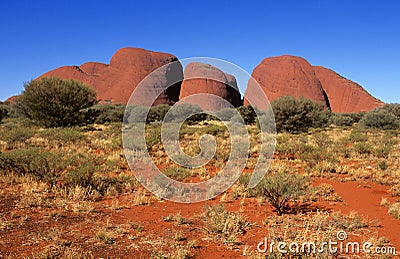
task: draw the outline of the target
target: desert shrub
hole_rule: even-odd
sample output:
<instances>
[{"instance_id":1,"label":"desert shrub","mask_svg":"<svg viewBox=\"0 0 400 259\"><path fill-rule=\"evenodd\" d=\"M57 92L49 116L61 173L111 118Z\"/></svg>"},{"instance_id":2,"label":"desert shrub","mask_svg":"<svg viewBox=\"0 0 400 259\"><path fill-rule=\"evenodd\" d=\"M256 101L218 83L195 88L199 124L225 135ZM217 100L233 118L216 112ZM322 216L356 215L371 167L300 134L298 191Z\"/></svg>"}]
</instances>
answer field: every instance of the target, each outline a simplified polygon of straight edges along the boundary
<instances>
[{"instance_id":1,"label":"desert shrub","mask_svg":"<svg viewBox=\"0 0 400 259\"><path fill-rule=\"evenodd\" d=\"M62 157L60 154L52 153L43 149L31 147L25 149L13 150L9 152L0 153L0 170L6 173L11 172L18 175L28 175L33 177L34 179L44 181L51 184L54 184L60 175L66 168L66 164L62 161Z\"/></svg>"},{"instance_id":2,"label":"desert shrub","mask_svg":"<svg viewBox=\"0 0 400 259\"><path fill-rule=\"evenodd\" d=\"M225 108L220 110L219 110L215 112L216 116L217 117L221 119L219 120L226 121L230 121L235 114L236 116L236 110L232 108Z\"/></svg>"},{"instance_id":3,"label":"desert shrub","mask_svg":"<svg viewBox=\"0 0 400 259\"><path fill-rule=\"evenodd\" d=\"M313 135L313 139L316 144L319 148L325 148L329 147L333 143L329 135L324 132L318 132L320 133L316 133Z\"/></svg>"},{"instance_id":4,"label":"desert shrub","mask_svg":"<svg viewBox=\"0 0 400 259\"><path fill-rule=\"evenodd\" d=\"M304 144L299 146L299 158L305 162L309 168L313 168L319 163L322 161L326 161L328 162L335 163L337 162L336 157L325 148L319 147L315 147L308 144Z\"/></svg>"},{"instance_id":5,"label":"desert shrub","mask_svg":"<svg viewBox=\"0 0 400 259\"><path fill-rule=\"evenodd\" d=\"M170 106L165 104L160 104L162 105L159 105L151 107L149 113L147 117L147 123L154 122L158 121L161 122L163 121L166 115L171 107Z\"/></svg>"},{"instance_id":6,"label":"desert shrub","mask_svg":"<svg viewBox=\"0 0 400 259\"><path fill-rule=\"evenodd\" d=\"M182 121L186 118L185 122L189 123L187 124L192 124L206 119L206 114L202 113L203 111L200 107L200 106L187 103L181 103L183 104L178 104L173 107L169 112L169 116L167 118L167 122L173 122ZM198 114L190 116L188 115L192 114L196 114L194 113L198 113Z\"/></svg>"},{"instance_id":7,"label":"desert shrub","mask_svg":"<svg viewBox=\"0 0 400 259\"><path fill-rule=\"evenodd\" d=\"M0 140L5 142L9 145L7 146L12 149L16 147L20 143L24 143L30 138L34 136L36 131L34 128L26 127L15 125L10 125L7 127L3 127L5 128L1 129Z\"/></svg>"},{"instance_id":8,"label":"desert shrub","mask_svg":"<svg viewBox=\"0 0 400 259\"><path fill-rule=\"evenodd\" d=\"M16 106L19 111L30 119L34 121L38 124L45 127L65 127L87 123L87 112L84 110L97 103L95 91L79 82L71 80L66 80L55 78L42 78L42 79L32 81L25 85L25 90L16 100Z\"/></svg>"},{"instance_id":9,"label":"desert shrub","mask_svg":"<svg viewBox=\"0 0 400 259\"><path fill-rule=\"evenodd\" d=\"M357 129L354 129L350 134L348 137L348 141L352 143L365 142L367 142L369 138L367 134L367 132L361 131Z\"/></svg>"},{"instance_id":10,"label":"desert shrub","mask_svg":"<svg viewBox=\"0 0 400 259\"><path fill-rule=\"evenodd\" d=\"M355 143L353 146L353 148L357 153L362 154L371 154L373 151L373 146L370 144L366 142L358 142L360 143Z\"/></svg>"},{"instance_id":11,"label":"desert shrub","mask_svg":"<svg viewBox=\"0 0 400 259\"><path fill-rule=\"evenodd\" d=\"M354 121L351 115L347 114L344 114L336 113L334 114L333 114L330 120L330 123L336 126L344 126L348 127L353 125L354 123Z\"/></svg>"},{"instance_id":12,"label":"desert shrub","mask_svg":"<svg viewBox=\"0 0 400 259\"><path fill-rule=\"evenodd\" d=\"M45 130L39 132L39 136L57 144L76 143L80 141L84 138L84 136L79 128L49 128L47 129L43 129Z\"/></svg>"},{"instance_id":13,"label":"desert shrub","mask_svg":"<svg viewBox=\"0 0 400 259\"><path fill-rule=\"evenodd\" d=\"M289 173L286 171L280 171L269 175L260 183L259 191L276 210L278 215L282 215L290 210L290 203L296 203L299 197L307 194L310 185L308 177L301 176L294 174Z\"/></svg>"},{"instance_id":14,"label":"desert shrub","mask_svg":"<svg viewBox=\"0 0 400 259\"><path fill-rule=\"evenodd\" d=\"M207 225L206 230L211 234L218 235L224 242L229 243L235 243L238 236L245 233L251 228L251 223L245 218L241 215L237 213L233 213L226 210L225 206L221 205L208 206L204 208L205 214L205 218Z\"/></svg>"},{"instance_id":15,"label":"desert shrub","mask_svg":"<svg viewBox=\"0 0 400 259\"><path fill-rule=\"evenodd\" d=\"M102 124L114 122L122 122L123 120L125 109L125 105L117 104L97 104L92 107L88 109L87 110L88 121L93 123Z\"/></svg>"},{"instance_id":16,"label":"desert shrub","mask_svg":"<svg viewBox=\"0 0 400 259\"><path fill-rule=\"evenodd\" d=\"M387 130L398 129L400 126L400 122L399 117L398 117L394 114L387 111L383 109L379 109L368 113L361 119L360 124L363 128L367 128Z\"/></svg>"},{"instance_id":17,"label":"desert shrub","mask_svg":"<svg viewBox=\"0 0 400 259\"><path fill-rule=\"evenodd\" d=\"M400 197L400 184L398 183L394 185L390 188L390 193L392 197Z\"/></svg>"},{"instance_id":18,"label":"desert shrub","mask_svg":"<svg viewBox=\"0 0 400 259\"><path fill-rule=\"evenodd\" d=\"M400 220L400 203L396 202L398 203L395 203L391 205L390 206L388 210L388 212L393 218L398 219Z\"/></svg>"},{"instance_id":19,"label":"desert shrub","mask_svg":"<svg viewBox=\"0 0 400 259\"><path fill-rule=\"evenodd\" d=\"M66 174L65 178L66 180L66 184L72 186L91 187L95 187L93 183L93 176L97 168L90 162L84 164L83 165L71 170Z\"/></svg>"},{"instance_id":20,"label":"desert shrub","mask_svg":"<svg viewBox=\"0 0 400 259\"><path fill-rule=\"evenodd\" d=\"M1 102L0 105L0 123L8 114L8 110Z\"/></svg>"},{"instance_id":21,"label":"desert shrub","mask_svg":"<svg viewBox=\"0 0 400 259\"><path fill-rule=\"evenodd\" d=\"M313 127L317 128L326 126L329 120L330 115L330 111L325 108L323 104L307 99L301 98L297 99L294 97L289 96L285 96L273 101L271 104L275 117L276 127L277 131L281 132L286 131L292 133L306 132L309 128Z\"/></svg>"},{"instance_id":22,"label":"desert shrub","mask_svg":"<svg viewBox=\"0 0 400 259\"><path fill-rule=\"evenodd\" d=\"M393 103L391 104L386 104L380 108L377 109L380 110L384 110L394 115L398 118L400 118L400 104L398 103Z\"/></svg>"},{"instance_id":23,"label":"desert shrub","mask_svg":"<svg viewBox=\"0 0 400 259\"><path fill-rule=\"evenodd\" d=\"M240 115L243 119L246 124L252 124L256 122L257 114L253 108L252 106L241 106L237 108L237 112L238 111ZM232 120L232 117L231 118Z\"/></svg>"}]
</instances>

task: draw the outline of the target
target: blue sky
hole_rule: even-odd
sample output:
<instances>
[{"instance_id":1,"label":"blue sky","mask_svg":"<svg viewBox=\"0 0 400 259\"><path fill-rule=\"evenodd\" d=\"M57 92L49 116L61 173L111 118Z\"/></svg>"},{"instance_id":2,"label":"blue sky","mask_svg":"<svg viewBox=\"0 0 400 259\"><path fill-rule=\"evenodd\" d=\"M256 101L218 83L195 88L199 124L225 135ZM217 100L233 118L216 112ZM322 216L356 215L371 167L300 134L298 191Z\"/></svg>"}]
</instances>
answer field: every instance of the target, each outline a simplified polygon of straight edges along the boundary
<instances>
[{"instance_id":1,"label":"blue sky","mask_svg":"<svg viewBox=\"0 0 400 259\"><path fill-rule=\"evenodd\" d=\"M171 53L180 58L203 56L224 59L237 65L250 72L266 57L288 54L305 57L312 65L320 65L330 68L365 87L370 93L386 102L400 102L399 76L400 72L400 1L303 0L289 1L137 1L68 1L46 0L28 1L0 1L0 100L5 100L8 96L19 94L23 89L23 83L37 77L45 72L63 65L79 65L87 61L96 61L108 63L113 53L120 48L130 46ZM241 85L242 92L245 86Z\"/></svg>"}]
</instances>

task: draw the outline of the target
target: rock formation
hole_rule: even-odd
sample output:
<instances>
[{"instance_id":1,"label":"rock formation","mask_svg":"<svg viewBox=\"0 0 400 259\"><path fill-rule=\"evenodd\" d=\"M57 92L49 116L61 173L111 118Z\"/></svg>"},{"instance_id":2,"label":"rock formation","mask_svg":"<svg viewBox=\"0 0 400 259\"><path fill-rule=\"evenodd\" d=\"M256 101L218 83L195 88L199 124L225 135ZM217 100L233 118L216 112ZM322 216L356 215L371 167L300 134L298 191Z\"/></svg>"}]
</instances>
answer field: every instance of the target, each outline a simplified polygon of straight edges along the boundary
<instances>
[{"instance_id":1,"label":"rock formation","mask_svg":"<svg viewBox=\"0 0 400 259\"><path fill-rule=\"evenodd\" d=\"M248 96L256 100L260 94L256 85L255 81L257 82L270 101L277 99L282 96L305 97L321 103L330 108L333 112L350 113L369 111L375 108L382 106L383 102L375 98L359 85L339 75L333 71L322 67L312 67L304 58L285 55L277 57L266 58L255 68L252 74L254 80L249 80L247 89L245 93L245 105L249 105Z\"/></svg>"},{"instance_id":2,"label":"rock formation","mask_svg":"<svg viewBox=\"0 0 400 259\"><path fill-rule=\"evenodd\" d=\"M184 102L190 102L199 105L204 110L209 110L214 111L220 109L230 107L220 99L204 96L197 96L190 97L192 95L206 93L212 95L218 96L232 104L235 108L241 105L241 98L235 77L229 74L227 74L215 67L208 64L197 62L192 62L187 65L184 71L184 81L182 82L181 91L179 99ZM188 97L186 100L182 100L186 97Z\"/></svg>"},{"instance_id":3,"label":"rock formation","mask_svg":"<svg viewBox=\"0 0 400 259\"><path fill-rule=\"evenodd\" d=\"M308 98L324 104L327 107L329 107L329 101L326 96L319 80L315 75L313 68L304 58L286 55L285 56L266 58L253 71L252 76L258 83L270 101L277 99L282 96L291 96ZM249 104L248 103L247 97L251 95L256 95L256 86L251 79L245 92L245 105Z\"/></svg>"},{"instance_id":4,"label":"rock formation","mask_svg":"<svg viewBox=\"0 0 400 259\"><path fill-rule=\"evenodd\" d=\"M384 103L372 96L362 87L356 83L341 76L335 72L329 69L323 67L317 66L314 70L324 89L328 97L332 111L342 113L365 112L371 111L375 108L382 106Z\"/></svg>"},{"instance_id":5,"label":"rock formation","mask_svg":"<svg viewBox=\"0 0 400 259\"><path fill-rule=\"evenodd\" d=\"M127 103L132 93L137 86L145 77L158 68L164 65L174 63L165 69L159 70L157 74L152 76L152 78L146 81L146 91L141 91L139 100L132 100L136 104L141 104L143 100L148 99L150 94L160 87L170 84L171 78L182 80L183 78L182 67L180 62L173 62L178 60L171 54L149 51L137 48L122 48L115 53L112 58L109 65L93 62L89 62L79 66L64 66L46 73L39 77L57 77L65 79L73 79L82 82L95 89L97 96L102 102ZM172 104L178 101L180 90L180 83L176 83L161 94L157 99L154 104Z\"/></svg>"}]
</instances>

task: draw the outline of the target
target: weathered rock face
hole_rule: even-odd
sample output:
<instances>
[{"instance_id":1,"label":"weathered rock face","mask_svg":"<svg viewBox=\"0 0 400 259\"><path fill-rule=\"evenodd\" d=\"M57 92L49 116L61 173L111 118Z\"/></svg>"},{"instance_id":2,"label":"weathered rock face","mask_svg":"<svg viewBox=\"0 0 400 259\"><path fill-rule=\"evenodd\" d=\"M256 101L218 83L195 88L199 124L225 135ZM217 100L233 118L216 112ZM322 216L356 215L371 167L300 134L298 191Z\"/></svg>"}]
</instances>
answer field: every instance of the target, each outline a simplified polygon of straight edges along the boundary
<instances>
[{"instance_id":1,"label":"weathered rock face","mask_svg":"<svg viewBox=\"0 0 400 259\"><path fill-rule=\"evenodd\" d=\"M382 106L384 103L372 96L362 87L354 82L343 77L331 70L323 67L318 66L314 68L316 75L322 84L323 88L328 96L332 111L342 113L365 112L373 110L375 108Z\"/></svg>"},{"instance_id":2,"label":"weathered rock face","mask_svg":"<svg viewBox=\"0 0 400 259\"><path fill-rule=\"evenodd\" d=\"M204 96L192 96L192 95L204 93L217 96L229 102L235 107L241 106L241 98L235 77L229 74L227 74L215 67L208 64L197 62L192 62L185 67L184 74L184 80L182 83L180 97L181 102L187 102L197 104L204 110L209 110L214 111L220 109L229 107L226 102L221 101L220 99Z\"/></svg>"},{"instance_id":3,"label":"weathered rock face","mask_svg":"<svg viewBox=\"0 0 400 259\"><path fill-rule=\"evenodd\" d=\"M324 104L327 107L329 107L329 100L327 99L321 84L317 77L316 77L312 66L303 58L286 55L285 56L273 57L264 59L254 70L252 74L253 77L260 86L270 101L277 99L283 96L291 96L308 98ZM259 95L258 90L253 80L249 80L249 83L245 93L245 105L249 104L247 97L252 96L252 98L257 98L254 96Z\"/></svg>"},{"instance_id":4,"label":"weathered rock face","mask_svg":"<svg viewBox=\"0 0 400 259\"><path fill-rule=\"evenodd\" d=\"M159 70L146 80L146 89L139 94L140 97L133 101L134 104L143 104L143 100L148 100L152 93L156 92L162 87L174 83L156 99L154 105L161 104L172 104L178 101L180 90L180 82L183 78L182 65L178 62L176 57L170 54L150 51L137 48L122 48L115 53L112 58L109 65L93 62L89 62L79 66L67 66L56 69L46 73L39 77L56 77L64 79L72 79L83 82L94 89L97 93L97 97L104 102L123 103L127 103L132 93L139 83L148 75L155 70L167 64L173 64L165 68Z\"/></svg>"}]
</instances>

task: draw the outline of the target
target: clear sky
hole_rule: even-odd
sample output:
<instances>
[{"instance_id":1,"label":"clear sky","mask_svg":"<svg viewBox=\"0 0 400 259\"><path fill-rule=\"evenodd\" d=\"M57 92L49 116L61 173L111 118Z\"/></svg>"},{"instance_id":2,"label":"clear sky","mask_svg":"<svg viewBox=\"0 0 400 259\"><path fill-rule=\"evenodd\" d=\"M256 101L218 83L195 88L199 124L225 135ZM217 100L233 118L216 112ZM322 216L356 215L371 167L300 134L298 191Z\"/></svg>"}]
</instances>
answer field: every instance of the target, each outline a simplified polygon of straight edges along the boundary
<instances>
[{"instance_id":1,"label":"clear sky","mask_svg":"<svg viewBox=\"0 0 400 259\"><path fill-rule=\"evenodd\" d=\"M281 1L275 0L253 1L151 1L39 0L33 1L20 0L16 1L0 1L0 100L5 100L8 96L19 94L23 89L23 82L29 81L50 70L65 65L79 65L88 61L108 62L114 52L120 48L130 46L171 53L180 58L203 56L224 59L241 67L250 72L266 57L288 54L305 57L311 64L325 66L362 85L373 95L386 102L400 102L400 1L306 0Z\"/></svg>"}]
</instances>

